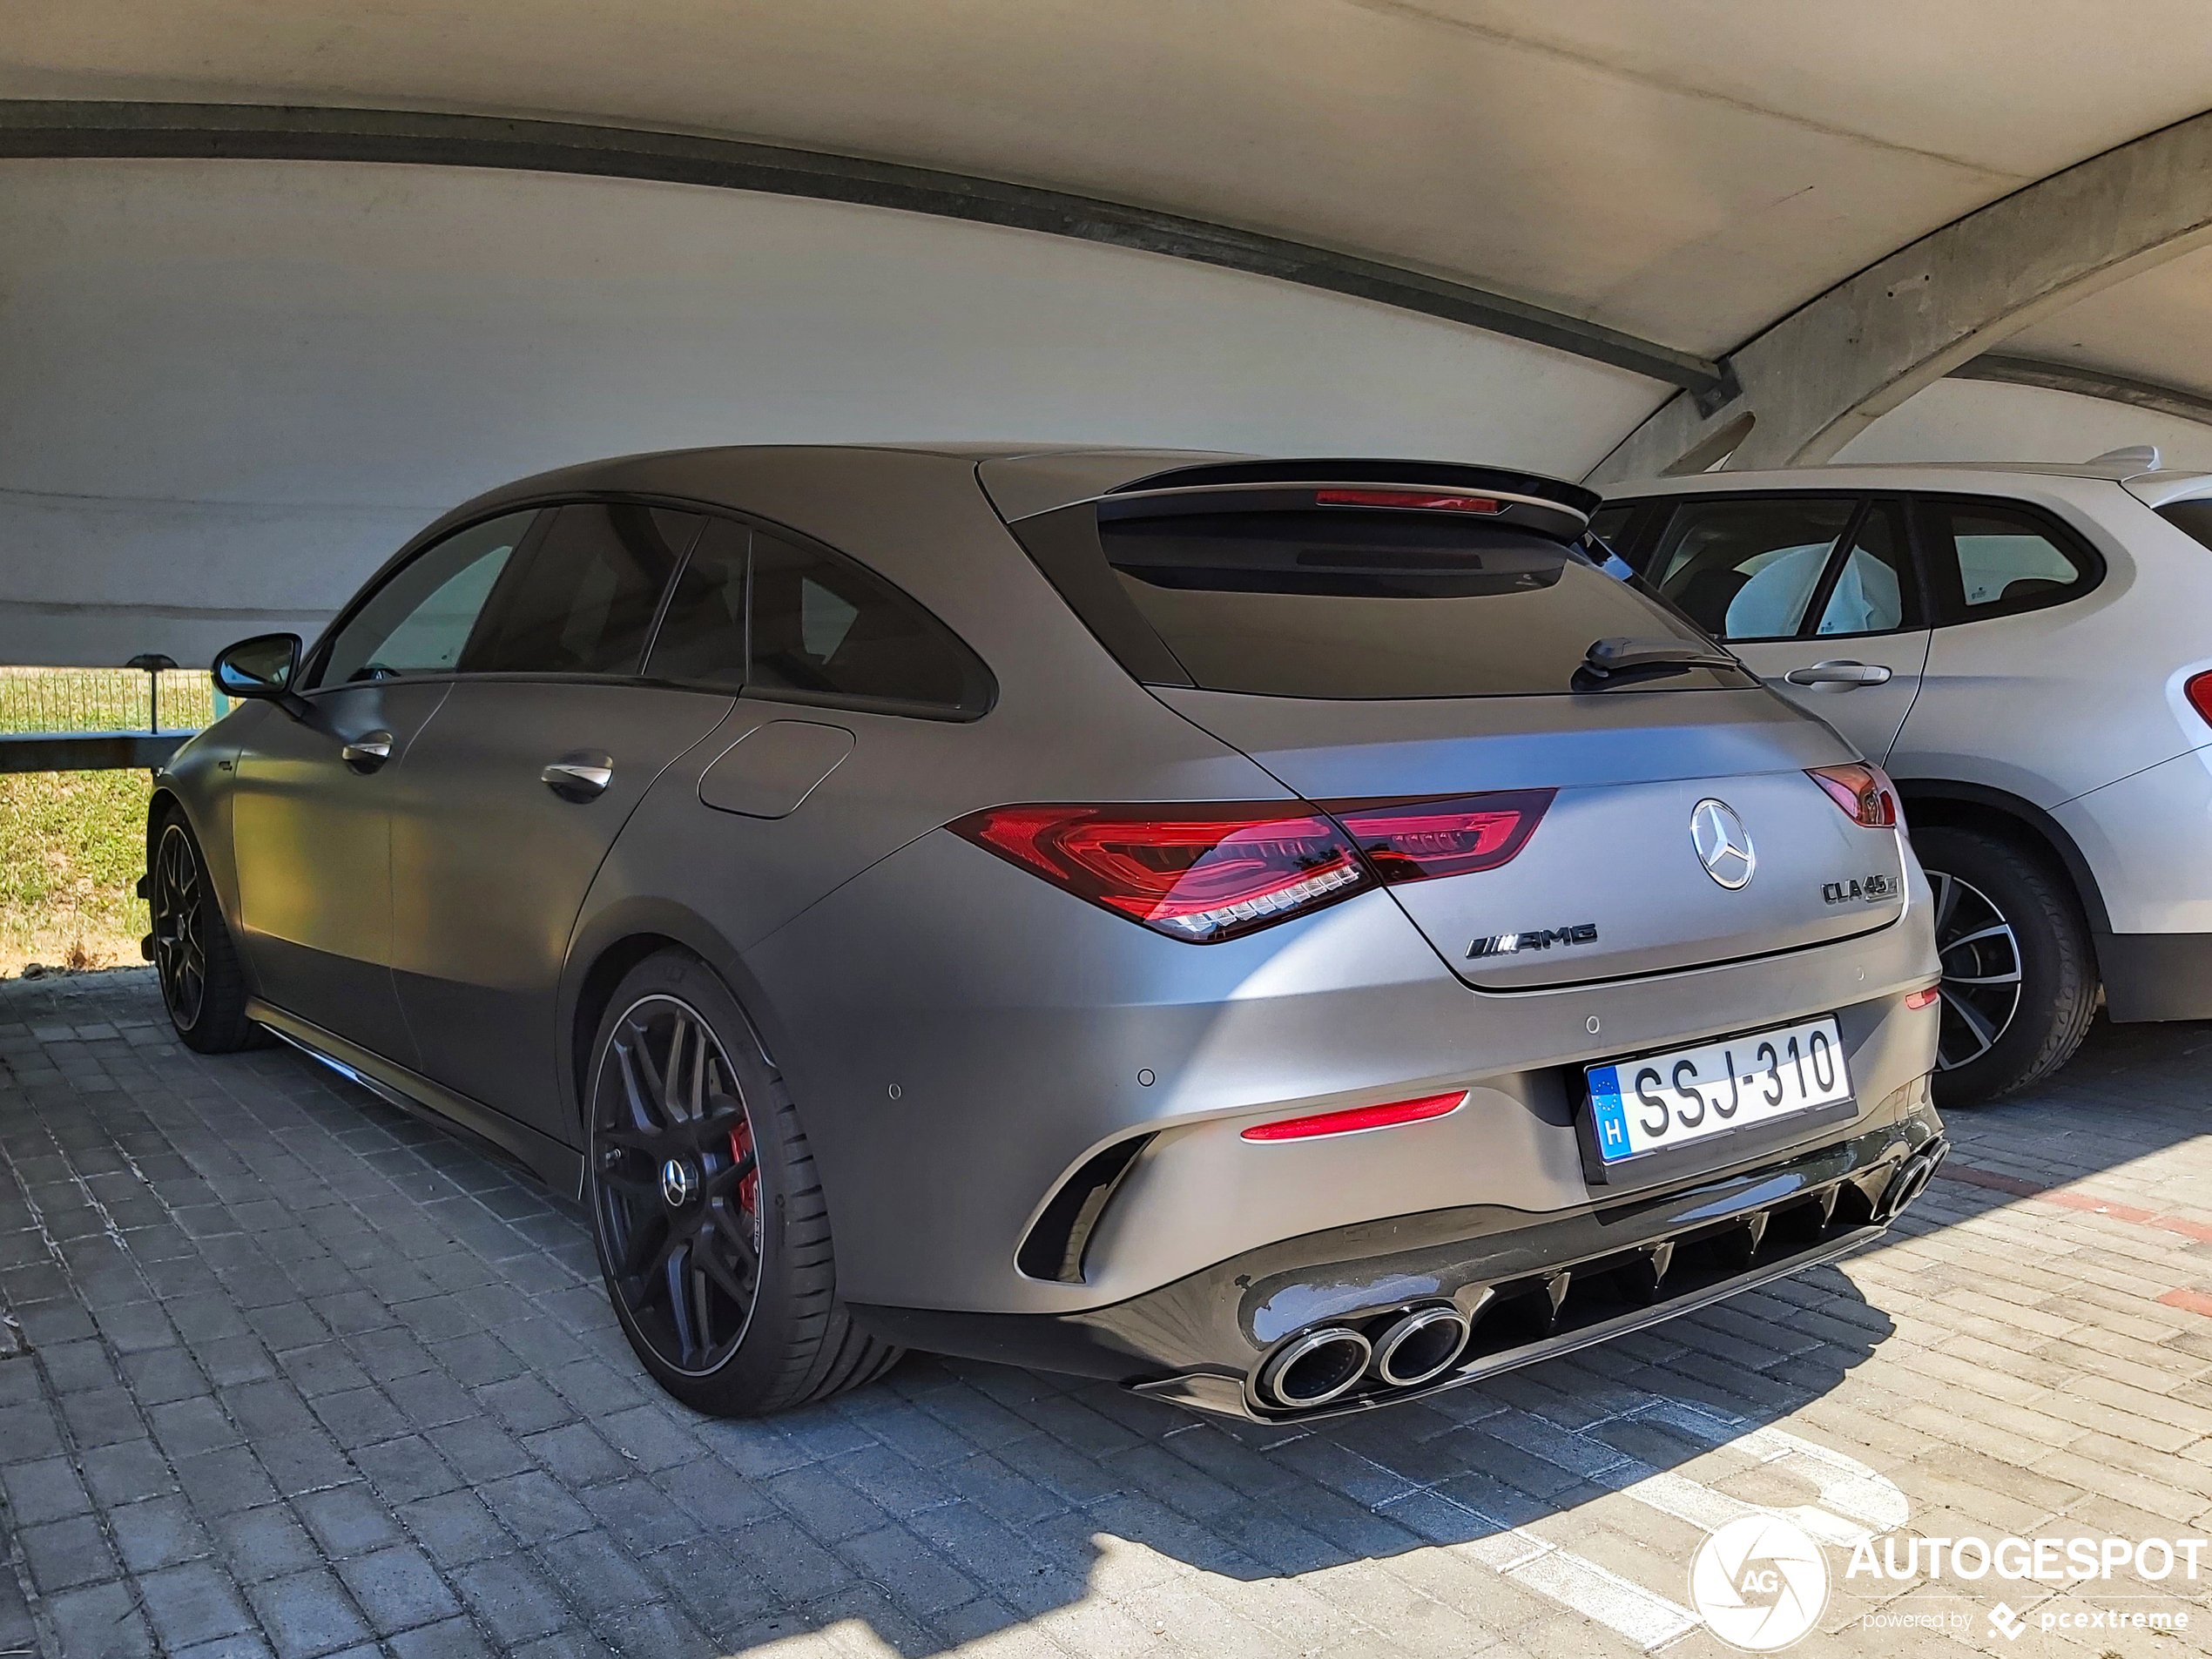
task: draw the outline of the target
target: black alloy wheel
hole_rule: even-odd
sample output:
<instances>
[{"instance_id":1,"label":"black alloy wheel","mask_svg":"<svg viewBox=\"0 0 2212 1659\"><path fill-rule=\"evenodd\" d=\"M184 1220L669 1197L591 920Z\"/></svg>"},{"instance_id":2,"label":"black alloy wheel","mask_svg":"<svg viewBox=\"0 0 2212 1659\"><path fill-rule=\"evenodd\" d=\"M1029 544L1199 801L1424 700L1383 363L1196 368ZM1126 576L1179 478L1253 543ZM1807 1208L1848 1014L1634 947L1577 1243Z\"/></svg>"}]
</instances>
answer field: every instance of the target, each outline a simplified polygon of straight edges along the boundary
<instances>
[{"instance_id":1,"label":"black alloy wheel","mask_svg":"<svg viewBox=\"0 0 2212 1659\"><path fill-rule=\"evenodd\" d=\"M247 993L244 972L199 845L178 807L158 808L149 832L150 867L144 891L150 905L152 928L148 941L166 1010L181 1041L197 1052L214 1054L263 1046L272 1041L266 1030L246 1016Z\"/></svg>"},{"instance_id":2,"label":"black alloy wheel","mask_svg":"<svg viewBox=\"0 0 2212 1659\"><path fill-rule=\"evenodd\" d=\"M150 899L154 958L165 1006L179 1031L196 1027L204 1011L207 989L207 961L203 934L207 891L196 850L183 824L172 820L164 826L157 846Z\"/></svg>"},{"instance_id":3,"label":"black alloy wheel","mask_svg":"<svg viewBox=\"0 0 2212 1659\"><path fill-rule=\"evenodd\" d=\"M721 1043L699 1012L672 995L644 996L621 1013L603 1055L596 1087L590 1152L596 1177L597 1217L606 1247L610 1288L657 1358L671 1369L690 1376L706 1376L728 1361L744 1339L759 1292L763 1238L755 1130Z\"/></svg>"},{"instance_id":4,"label":"black alloy wheel","mask_svg":"<svg viewBox=\"0 0 2212 1659\"><path fill-rule=\"evenodd\" d=\"M719 977L697 955L668 947L637 963L616 988L595 1034L586 1079L586 1201L604 1277L619 1322L644 1366L671 1394L697 1410L724 1416L759 1416L819 1400L881 1376L902 1352L856 1325L838 1294L835 1253L825 1195L798 1111L754 1028Z\"/></svg>"}]
</instances>

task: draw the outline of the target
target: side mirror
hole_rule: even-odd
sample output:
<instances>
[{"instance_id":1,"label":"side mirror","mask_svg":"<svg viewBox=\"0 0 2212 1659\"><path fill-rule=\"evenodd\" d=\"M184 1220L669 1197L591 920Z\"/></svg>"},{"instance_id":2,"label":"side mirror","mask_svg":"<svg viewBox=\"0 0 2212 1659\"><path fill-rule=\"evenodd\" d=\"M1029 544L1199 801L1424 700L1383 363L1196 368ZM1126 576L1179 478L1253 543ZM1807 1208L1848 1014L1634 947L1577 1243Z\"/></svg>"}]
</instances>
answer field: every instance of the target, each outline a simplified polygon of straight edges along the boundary
<instances>
[{"instance_id":1,"label":"side mirror","mask_svg":"<svg viewBox=\"0 0 2212 1659\"><path fill-rule=\"evenodd\" d=\"M305 712L305 705L292 690L292 681L298 669L302 644L299 636L287 633L258 636L233 644L215 656L210 671L216 688L233 698L273 700L297 718Z\"/></svg>"}]
</instances>

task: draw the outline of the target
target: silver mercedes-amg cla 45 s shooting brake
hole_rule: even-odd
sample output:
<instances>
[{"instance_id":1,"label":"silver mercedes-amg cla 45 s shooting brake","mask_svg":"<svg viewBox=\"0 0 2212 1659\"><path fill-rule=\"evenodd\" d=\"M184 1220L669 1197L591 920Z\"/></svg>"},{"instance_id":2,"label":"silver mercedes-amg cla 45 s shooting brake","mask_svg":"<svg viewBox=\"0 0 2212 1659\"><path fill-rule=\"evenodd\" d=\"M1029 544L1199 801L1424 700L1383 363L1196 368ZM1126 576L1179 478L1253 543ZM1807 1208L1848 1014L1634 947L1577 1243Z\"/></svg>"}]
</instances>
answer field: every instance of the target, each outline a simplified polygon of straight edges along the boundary
<instances>
[{"instance_id":1,"label":"silver mercedes-amg cla 45 s shooting brake","mask_svg":"<svg viewBox=\"0 0 2212 1659\"><path fill-rule=\"evenodd\" d=\"M158 776L148 831L151 954L183 1040L217 1051L276 1033L397 1104L436 1116L582 1198L616 1310L644 1365L678 1399L718 1413L771 1413L868 1380L907 1346L1092 1374L1187 1406L1271 1420L1373 1407L1595 1342L1842 1254L1878 1234L1924 1186L1946 1146L1927 1090L1939 1021L1929 895L1885 776L1584 544L1594 493L1542 477L1453 464L951 447L725 448L624 458L529 479L459 508L399 553L311 647L277 635L232 646L213 672L239 704Z\"/></svg>"}]
</instances>

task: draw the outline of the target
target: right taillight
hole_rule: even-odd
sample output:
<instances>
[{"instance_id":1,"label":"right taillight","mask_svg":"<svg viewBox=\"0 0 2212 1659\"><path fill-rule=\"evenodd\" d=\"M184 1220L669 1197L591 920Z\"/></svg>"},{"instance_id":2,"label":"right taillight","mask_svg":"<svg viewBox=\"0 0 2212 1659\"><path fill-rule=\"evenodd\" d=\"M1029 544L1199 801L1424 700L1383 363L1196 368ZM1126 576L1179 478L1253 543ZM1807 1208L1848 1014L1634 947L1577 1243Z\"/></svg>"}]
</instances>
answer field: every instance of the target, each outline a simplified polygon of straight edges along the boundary
<instances>
[{"instance_id":1,"label":"right taillight","mask_svg":"<svg viewBox=\"0 0 2212 1659\"><path fill-rule=\"evenodd\" d=\"M1329 818L1294 801L1253 805L1211 804L1188 806L1010 806L986 809L949 825L954 832L1082 898L1179 940L1207 943L1236 936L1338 900L1375 883L1345 833Z\"/></svg>"},{"instance_id":2,"label":"right taillight","mask_svg":"<svg viewBox=\"0 0 2212 1659\"><path fill-rule=\"evenodd\" d=\"M2212 723L2212 671L2192 677L2183 684L2184 695L2195 711L2209 723Z\"/></svg>"},{"instance_id":3,"label":"right taillight","mask_svg":"<svg viewBox=\"0 0 2212 1659\"><path fill-rule=\"evenodd\" d=\"M1882 769L1869 763L1853 763L1846 765L1809 769L1809 774L1846 814L1860 826L1871 828L1896 828L1902 822L1894 785Z\"/></svg>"},{"instance_id":4,"label":"right taillight","mask_svg":"<svg viewBox=\"0 0 2212 1659\"><path fill-rule=\"evenodd\" d=\"M1557 792L1551 788L1393 802L1333 802L1327 807L1349 833L1382 880L1393 884L1469 873L1496 868L1511 860L1528 841Z\"/></svg>"}]
</instances>

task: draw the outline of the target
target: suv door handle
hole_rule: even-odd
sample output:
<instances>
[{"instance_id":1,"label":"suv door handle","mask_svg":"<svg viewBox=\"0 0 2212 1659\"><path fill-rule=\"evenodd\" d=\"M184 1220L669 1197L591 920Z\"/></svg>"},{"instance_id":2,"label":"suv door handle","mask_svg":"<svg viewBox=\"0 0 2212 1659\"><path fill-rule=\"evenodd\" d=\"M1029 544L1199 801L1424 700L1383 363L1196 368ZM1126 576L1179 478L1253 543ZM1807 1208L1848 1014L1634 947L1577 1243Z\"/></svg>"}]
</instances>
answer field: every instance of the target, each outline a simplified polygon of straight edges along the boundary
<instances>
[{"instance_id":1,"label":"suv door handle","mask_svg":"<svg viewBox=\"0 0 2212 1659\"><path fill-rule=\"evenodd\" d=\"M578 804L589 802L602 794L610 784L614 774L610 756L572 755L547 765L541 773L541 781L563 799Z\"/></svg>"},{"instance_id":2,"label":"suv door handle","mask_svg":"<svg viewBox=\"0 0 2212 1659\"><path fill-rule=\"evenodd\" d=\"M372 772L381 767L390 757L394 741L393 733L380 729L345 743L341 751L341 759L352 769L360 773Z\"/></svg>"},{"instance_id":3,"label":"suv door handle","mask_svg":"<svg viewBox=\"0 0 2212 1659\"><path fill-rule=\"evenodd\" d=\"M1799 686L1831 685L1847 688L1887 683L1892 677L1892 671L1885 665L1865 664L1852 660L1838 659L1823 662L1789 671L1784 677L1788 683Z\"/></svg>"}]
</instances>

